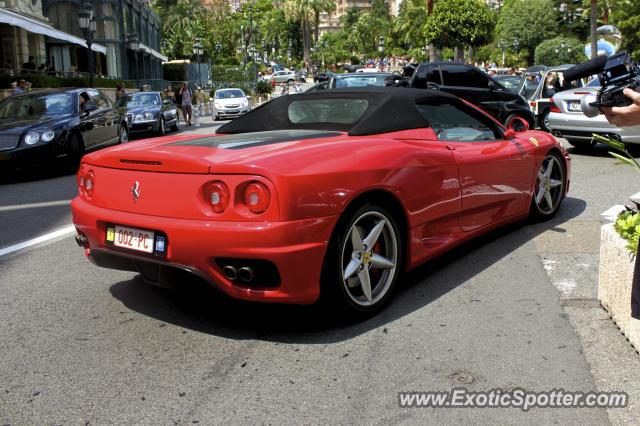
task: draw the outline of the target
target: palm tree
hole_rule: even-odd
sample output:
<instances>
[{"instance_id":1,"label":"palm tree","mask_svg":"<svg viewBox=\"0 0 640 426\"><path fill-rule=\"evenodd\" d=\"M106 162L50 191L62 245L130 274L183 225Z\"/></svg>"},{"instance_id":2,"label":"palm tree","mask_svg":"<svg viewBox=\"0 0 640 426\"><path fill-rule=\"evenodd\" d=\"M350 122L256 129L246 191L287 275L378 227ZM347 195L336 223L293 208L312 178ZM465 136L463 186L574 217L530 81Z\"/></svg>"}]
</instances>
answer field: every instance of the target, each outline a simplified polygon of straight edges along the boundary
<instances>
[{"instance_id":1,"label":"palm tree","mask_svg":"<svg viewBox=\"0 0 640 426\"><path fill-rule=\"evenodd\" d=\"M325 12L330 13L336 10L336 0L310 0L311 8L314 14L315 34L314 40L317 45L319 39L319 35L320 13Z\"/></svg>"}]
</instances>

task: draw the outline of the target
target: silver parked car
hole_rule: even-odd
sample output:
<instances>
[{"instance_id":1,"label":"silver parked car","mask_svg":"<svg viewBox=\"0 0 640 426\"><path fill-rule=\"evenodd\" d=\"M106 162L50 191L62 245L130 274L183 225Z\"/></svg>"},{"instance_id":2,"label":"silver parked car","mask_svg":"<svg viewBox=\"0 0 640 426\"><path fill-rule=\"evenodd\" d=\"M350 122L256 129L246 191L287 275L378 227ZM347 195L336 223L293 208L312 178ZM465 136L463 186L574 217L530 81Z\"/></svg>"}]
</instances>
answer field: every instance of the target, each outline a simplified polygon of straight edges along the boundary
<instances>
[{"instance_id":1,"label":"silver parked car","mask_svg":"<svg viewBox=\"0 0 640 426\"><path fill-rule=\"evenodd\" d=\"M596 94L599 89L599 81L595 79L584 87L565 91L552 96L556 108L548 116L548 124L553 135L566 138L569 143L577 148L589 148L596 144L593 140L594 133L628 144L640 144L640 126L634 126L621 128L609 123L602 114L590 119L581 112L581 98L588 94Z\"/></svg>"},{"instance_id":2,"label":"silver parked car","mask_svg":"<svg viewBox=\"0 0 640 426\"><path fill-rule=\"evenodd\" d=\"M228 88L226 89L217 89L214 95L214 108L213 117L215 121L222 118L234 118L244 114L251 110L248 97L246 95L240 88Z\"/></svg>"},{"instance_id":3,"label":"silver parked car","mask_svg":"<svg viewBox=\"0 0 640 426\"><path fill-rule=\"evenodd\" d=\"M275 71L271 77L276 83L292 83L298 80L298 76L296 72L291 70L284 70L280 71Z\"/></svg>"}]
</instances>

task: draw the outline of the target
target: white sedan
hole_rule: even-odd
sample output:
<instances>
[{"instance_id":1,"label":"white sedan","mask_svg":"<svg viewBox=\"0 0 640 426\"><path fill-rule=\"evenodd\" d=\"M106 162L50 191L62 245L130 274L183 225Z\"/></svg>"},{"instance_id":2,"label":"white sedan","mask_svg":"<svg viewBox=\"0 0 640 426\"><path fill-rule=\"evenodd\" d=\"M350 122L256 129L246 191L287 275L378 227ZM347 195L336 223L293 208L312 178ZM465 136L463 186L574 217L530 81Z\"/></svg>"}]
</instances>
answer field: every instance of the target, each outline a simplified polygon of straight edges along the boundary
<instances>
[{"instance_id":1,"label":"white sedan","mask_svg":"<svg viewBox=\"0 0 640 426\"><path fill-rule=\"evenodd\" d=\"M237 88L229 88L227 89L217 89L214 95L214 106L213 117L215 121L222 118L233 118L238 117L250 111L249 99L241 89Z\"/></svg>"}]
</instances>

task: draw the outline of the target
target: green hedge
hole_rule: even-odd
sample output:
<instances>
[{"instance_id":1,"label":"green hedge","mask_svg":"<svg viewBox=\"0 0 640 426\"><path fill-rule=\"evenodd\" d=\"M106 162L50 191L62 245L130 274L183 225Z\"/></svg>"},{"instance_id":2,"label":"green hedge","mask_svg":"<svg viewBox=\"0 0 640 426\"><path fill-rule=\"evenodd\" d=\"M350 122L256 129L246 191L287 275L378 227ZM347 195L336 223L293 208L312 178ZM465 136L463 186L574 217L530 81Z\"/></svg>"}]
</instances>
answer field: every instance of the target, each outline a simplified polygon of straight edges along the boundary
<instances>
[{"instance_id":1,"label":"green hedge","mask_svg":"<svg viewBox=\"0 0 640 426\"><path fill-rule=\"evenodd\" d=\"M0 75L0 89L10 89L12 83L23 79L30 83L32 88L51 88L74 87L89 87L89 77L60 77L41 74L27 74L19 76ZM94 87L107 88L114 88L120 84L130 88L134 87L130 83L120 80L100 78L94 78Z\"/></svg>"}]
</instances>

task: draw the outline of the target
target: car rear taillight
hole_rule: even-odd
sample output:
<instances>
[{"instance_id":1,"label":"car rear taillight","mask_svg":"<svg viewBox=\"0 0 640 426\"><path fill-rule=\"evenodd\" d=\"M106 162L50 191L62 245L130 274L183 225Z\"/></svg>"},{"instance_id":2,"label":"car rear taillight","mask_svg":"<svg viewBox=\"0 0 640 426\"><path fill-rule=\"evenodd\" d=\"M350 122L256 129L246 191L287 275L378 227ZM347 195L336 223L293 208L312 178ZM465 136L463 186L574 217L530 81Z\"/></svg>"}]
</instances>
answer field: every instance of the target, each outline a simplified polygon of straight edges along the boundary
<instances>
[{"instance_id":1,"label":"car rear taillight","mask_svg":"<svg viewBox=\"0 0 640 426\"><path fill-rule=\"evenodd\" d=\"M229 204L230 200L230 194L229 190L227 186L223 181L217 181L212 183L208 186L206 191L207 199L215 213L221 213L225 211Z\"/></svg>"},{"instance_id":2,"label":"car rear taillight","mask_svg":"<svg viewBox=\"0 0 640 426\"><path fill-rule=\"evenodd\" d=\"M530 101L529 103L531 108L535 108L536 106L536 101Z\"/></svg>"},{"instance_id":3,"label":"car rear taillight","mask_svg":"<svg viewBox=\"0 0 640 426\"><path fill-rule=\"evenodd\" d=\"M549 110L550 112L559 113L561 112L560 108L558 108L554 102L553 96L550 100L551 101L551 105Z\"/></svg>"},{"instance_id":4,"label":"car rear taillight","mask_svg":"<svg viewBox=\"0 0 640 426\"><path fill-rule=\"evenodd\" d=\"M95 187L95 176L92 170L87 171L89 172L80 171L78 175L78 187L80 194L90 199L93 195Z\"/></svg>"},{"instance_id":5,"label":"car rear taillight","mask_svg":"<svg viewBox=\"0 0 640 426\"><path fill-rule=\"evenodd\" d=\"M251 182L246 188L244 192L244 202L252 213L257 214L265 212L269 206L270 202L270 192L265 184L258 182Z\"/></svg>"}]
</instances>

